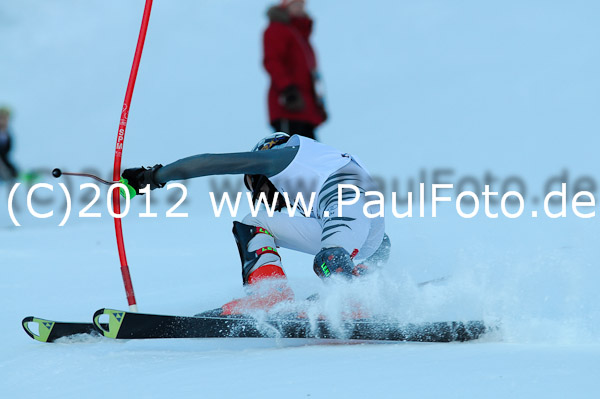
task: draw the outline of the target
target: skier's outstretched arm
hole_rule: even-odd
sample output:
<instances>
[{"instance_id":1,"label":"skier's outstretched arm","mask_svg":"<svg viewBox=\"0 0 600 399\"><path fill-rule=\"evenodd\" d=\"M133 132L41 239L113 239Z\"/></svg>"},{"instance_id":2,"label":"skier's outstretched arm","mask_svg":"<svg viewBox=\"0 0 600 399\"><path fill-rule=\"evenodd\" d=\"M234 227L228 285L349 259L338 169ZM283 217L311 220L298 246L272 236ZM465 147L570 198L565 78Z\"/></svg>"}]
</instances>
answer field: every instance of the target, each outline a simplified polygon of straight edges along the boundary
<instances>
[{"instance_id":1,"label":"skier's outstretched arm","mask_svg":"<svg viewBox=\"0 0 600 399\"><path fill-rule=\"evenodd\" d=\"M151 169L141 168L134 168L125 170L122 175L137 192L148 184L152 189L161 187L169 181L186 179L204 176L217 175L244 174L263 175L270 177L275 175L282 171L292 162L298 151L298 147L286 147L286 148L263 151L219 154L201 154L182 159L165 166L157 165Z\"/></svg>"},{"instance_id":2,"label":"skier's outstretched arm","mask_svg":"<svg viewBox=\"0 0 600 399\"><path fill-rule=\"evenodd\" d=\"M264 175L268 177L273 176L284 170L291 162L298 151L298 147L289 147L291 148L277 149L269 151L264 151L220 154L201 154L182 159L158 169L154 175L155 181L162 184L174 180L179 180L212 175L251 174Z\"/></svg>"}]
</instances>

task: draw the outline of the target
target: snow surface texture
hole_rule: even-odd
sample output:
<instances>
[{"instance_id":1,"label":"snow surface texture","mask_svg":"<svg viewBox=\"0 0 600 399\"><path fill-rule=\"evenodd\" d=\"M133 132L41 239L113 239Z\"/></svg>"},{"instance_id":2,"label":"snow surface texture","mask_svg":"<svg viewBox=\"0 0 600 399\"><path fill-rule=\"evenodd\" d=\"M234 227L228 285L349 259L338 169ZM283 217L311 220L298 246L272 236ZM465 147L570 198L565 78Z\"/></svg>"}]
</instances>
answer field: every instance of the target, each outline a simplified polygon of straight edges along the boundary
<instances>
[{"instance_id":1,"label":"snow surface texture","mask_svg":"<svg viewBox=\"0 0 600 399\"><path fill-rule=\"evenodd\" d=\"M532 218L463 220L455 216L452 204L441 204L439 218L387 219L387 229L393 243L392 261L380 275L345 289L324 287L311 271L311 256L281 251L291 285L300 299L319 291L318 309L335 318L351 298L386 313L410 320L502 320L500 333L468 344L384 344L336 345L294 340L200 340L117 342L97 339L68 344L44 345L28 339L19 324L26 315L73 321L90 320L93 311L100 307L126 308L112 224L101 204L91 210L104 213L102 219L71 219L64 228L57 227L61 214L41 222L23 216L21 228L12 227L6 211L0 212L0 308L0 397L32 397L310 397L533 398L596 398L600 363L599 230L597 220ZM357 1L308 3L316 20L315 43L327 88L331 120L318 132L322 140L359 156L389 187L396 177L404 194L409 178L418 179L421 169L453 168L452 183L469 174L481 180L488 170L501 180L516 174L527 182L529 198L541 195L546 178L568 172L569 183L586 174L598 180L597 164L600 54L597 49L599 5L595 2L527 2ZM118 122L144 1L43 1L22 0L0 4L1 101L14 107L15 159L23 169L92 169L108 178ZM123 167L169 162L195 153L244 151L268 132L264 99L268 82L260 64L260 38L267 1L219 0L189 1L155 2L127 131ZM231 217L213 218L207 192L222 180L200 179L189 184L189 197L182 210L191 213L188 219L125 219L125 241L140 311L189 315L212 308L243 294L236 248L230 233ZM152 193L163 215L170 192ZM419 288L417 283L441 277L445 280ZM141 211L144 200L137 199L132 211ZM23 210L26 198L21 192L17 202ZM57 200L59 192L39 194ZM86 180L64 179L75 186ZM541 210L540 202L526 208Z\"/></svg>"}]
</instances>

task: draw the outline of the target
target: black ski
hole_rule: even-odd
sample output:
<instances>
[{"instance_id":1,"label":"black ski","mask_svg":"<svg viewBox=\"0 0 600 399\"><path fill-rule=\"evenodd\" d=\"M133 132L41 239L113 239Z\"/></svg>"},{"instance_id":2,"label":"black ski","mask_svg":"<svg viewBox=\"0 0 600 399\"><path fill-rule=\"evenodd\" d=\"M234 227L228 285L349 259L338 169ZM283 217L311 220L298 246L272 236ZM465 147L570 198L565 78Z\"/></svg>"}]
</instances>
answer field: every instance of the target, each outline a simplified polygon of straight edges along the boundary
<instances>
[{"instance_id":1,"label":"black ski","mask_svg":"<svg viewBox=\"0 0 600 399\"><path fill-rule=\"evenodd\" d=\"M43 342L53 342L61 338L70 337L81 334L100 336L93 323L60 322L28 316L22 320L22 325L26 333L33 339ZM32 324L38 326L32 328Z\"/></svg>"},{"instance_id":2,"label":"black ski","mask_svg":"<svg viewBox=\"0 0 600 399\"><path fill-rule=\"evenodd\" d=\"M403 324L390 320L346 320L340 328L334 327L325 320L311 321L307 319L294 316L272 316L261 320L246 316L215 316L210 314L191 317L134 313L110 309L100 309L94 315L94 326L106 337L120 339L176 338L221 338L228 337L235 338L252 337L275 338L312 338L329 339L437 342L467 341L477 339L486 332L486 325L481 321L455 322L437 322L413 324ZM100 318L104 315L108 315L108 323L100 324Z\"/></svg>"}]
</instances>

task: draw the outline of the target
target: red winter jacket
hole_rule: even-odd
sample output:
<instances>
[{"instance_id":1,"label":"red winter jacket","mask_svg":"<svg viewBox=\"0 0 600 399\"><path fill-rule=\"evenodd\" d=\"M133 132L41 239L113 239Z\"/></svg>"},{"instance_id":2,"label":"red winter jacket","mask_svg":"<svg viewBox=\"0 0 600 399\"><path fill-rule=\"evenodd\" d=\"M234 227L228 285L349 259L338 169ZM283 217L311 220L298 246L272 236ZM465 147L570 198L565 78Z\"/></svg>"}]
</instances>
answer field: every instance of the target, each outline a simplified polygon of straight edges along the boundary
<instances>
[{"instance_id":1,"label":"red winter jacket","mask_svg":"<svg viewBox=\"0 0 600 399\"><path fill-rule=\"evenodd\" d=\"M315 126L321 124L326 118L323 107L319 105L316 96L313 75L316 71L316 58L309 40L312 29L313 22L308 16L302 17L291 17L285 8L274 6L267 13L270 23L264 33L264 66L271 78L271 84L268 95L268 102L270 121L285 119L296 121L307 122ZM290 85L297 86L304 101L305 105L303 110L296 112L290 112L281 105L279 100L281 92Z\"/></svg>"}]
</instances>

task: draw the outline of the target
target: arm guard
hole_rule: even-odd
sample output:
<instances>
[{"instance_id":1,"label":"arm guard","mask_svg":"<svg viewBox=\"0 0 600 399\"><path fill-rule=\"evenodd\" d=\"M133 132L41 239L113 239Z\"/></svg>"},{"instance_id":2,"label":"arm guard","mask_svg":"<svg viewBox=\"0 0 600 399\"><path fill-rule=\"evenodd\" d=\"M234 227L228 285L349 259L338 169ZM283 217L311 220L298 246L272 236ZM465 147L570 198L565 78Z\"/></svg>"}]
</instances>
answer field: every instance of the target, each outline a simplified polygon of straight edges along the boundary
<instances>
[{"instance_id":1,"label":"arm guard","mask_svg":"<svg viewBox=\"0 0 600 399\"><path fill-rule=\"evenodd\" d=\"M286 147L286 148L264 151L217 154L201 154L182 159L167 165L159 169L155 172L154 179L157 183L165 183L172 180L179 180L212 175L220 175L241 174L264 175L268 177L274 176L282 171L292 162L298 151L298 147Z\"/></svg>"}]
</instances>

